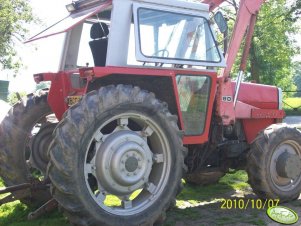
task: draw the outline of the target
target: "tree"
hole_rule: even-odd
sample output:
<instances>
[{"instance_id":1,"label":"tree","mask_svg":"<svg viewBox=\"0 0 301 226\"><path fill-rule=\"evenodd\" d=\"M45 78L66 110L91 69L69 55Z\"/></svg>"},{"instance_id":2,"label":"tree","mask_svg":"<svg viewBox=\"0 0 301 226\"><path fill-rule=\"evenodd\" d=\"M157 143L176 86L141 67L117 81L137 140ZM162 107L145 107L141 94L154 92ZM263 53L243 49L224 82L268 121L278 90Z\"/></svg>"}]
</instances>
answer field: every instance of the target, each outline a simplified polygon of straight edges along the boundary
<instances>
[{"instance_id":1,"label":"tree","mask_svg":"<svg viewBox=\"0 0 301 226\"><path fill-rule=\"evenodd\" d=\"M27 32L26 25L34 20L34 17L32 13L32 10L29 4L28 0L0 0L0 61L0 69L18 69L20 66L20 61L16 58L17 54L14 48L17 42L23 41Z\"/></svg>"},{"instance_id":2,"label":"tree","mask_svg":"<svg viewBox=\"0 0 301 226\"><path fill-rule=\"evenodd\" d=\"M247 71L249 75L246 79L266 84L275 85L288 90L295 88L293 83L292 83L294 66L291 59L301 51L295 45L295 40L291 38L292 36L300 31L296 22L301 14L301 1L295 0L294 2L285 0L273 0L271 1L266 1L262 7L259 13L250 51L249 60L249 65ZM232 21L236 16L239 4L239 0L230 0L229 2L232 9L227 8L225 12L226 16ZM239 60L234 67L235 72L238 68Z\"/></svg>"},{"instance_id":3,"label":"tree","mask_svg":"<svg viewBox=\"0 0 301 226\"><path fill-rule=\"evenodd\" d=\"M274 0L272 1L267 1L263 6L258 17L257 26L256 26L250 53L250 69L252 80L267 84L276 85L284 89L288 89L289 90L295 88L292 82L294 66L291 59L301 51L295 46L295 41L291 38L298 30L297 24L295 23L297 19L295 16L298 11L297 5L292 5L290 6L286 5L286 0Z\"/></svg>"},{"instance_id":4,"label":"tree","mask_svg":"<svg viewBox=\"0 0 301 226\"><path fill-rule=\"evenodd\" d=\"M8 102L10 105L14 105L15 104L19 101L26 96L26 92L22 91L24 92L14 92L9 94L8 97Z\"/></svg>"},{"instance_id":5,"label":"tree","mask_svg":"<svg viewBox=\"0 0 301 226\"><path fill-rule=\"evenodd\" d=\"M301 97L301 62L297 62L299 63L295 63L294 81L297 87L297 90L300 91L295 94L295 97Z\"/></svg>"}]
</instances>

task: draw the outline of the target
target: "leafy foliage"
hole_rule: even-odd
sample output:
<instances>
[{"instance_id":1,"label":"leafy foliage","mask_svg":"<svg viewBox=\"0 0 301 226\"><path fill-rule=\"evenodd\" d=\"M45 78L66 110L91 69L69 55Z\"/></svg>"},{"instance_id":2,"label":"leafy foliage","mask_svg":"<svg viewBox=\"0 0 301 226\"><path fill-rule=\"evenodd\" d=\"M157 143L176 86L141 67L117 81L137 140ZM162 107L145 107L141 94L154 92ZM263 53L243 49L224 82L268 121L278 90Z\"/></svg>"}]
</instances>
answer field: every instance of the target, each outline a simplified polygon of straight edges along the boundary
<instances>
[{"instance_id":1,"label":"leafy foliage","mask_svg":"<svg viewBox=\"0 0 301 226\"><path fill-rule=\"evenodd\" d=\"M299 63L295 63L294 69L295 67L294 76L294 81L297 87L297 90L300 91L296 93L295 96L296 97L301 97L301 62L297 62Z\"/></svg>"},{"instance_id":2,"label":"leafy foliage","mask_svg":"<svg viewBox=\"0 0 301 226\"><path fill-rule=\"evenodd\" d=\"M12 105L13 105L19 101L21 99L26 96L26 92L12 92L14 93L10 93L8 97L8 102Z\"/></svg>"},{"instance_id":3,"label":"leafy foliage","mask_svg":"<svg viewBox=\"0 0 301 226\"><path fill-rule=\"evenodd\" d=\"M19 41L23 41L27 30L25 25L30 22L34 20L34 17L30 6L28 0L0 0L0 61L0 68L7 69L17 69L20 67L20 63L16 57L17 53L14 49L15 44Z\"/></svg>"},{"instance_id":4,"label":"leafy foliage","mask_svg":"<svg viewBox=\"0 0 301 226\"><path fill-rule=\"evenodd\" d=\"M247 79L266 84L275 85L287 90L293 90L296 88L292 82L293 77L294 65L291 60L295 55L300 53L300 49L296 47L296 41L292 37L301 30L297 23L301 10L301 1L274 0L272 1L266 1L263 5L259 13L256 25L249 57L249 63L247 71L248 75ZM236 16L239 4L239 0L230 0L229 2L231 7L228 6L224 12L230 20L230 28L233 23L233 21ZM234 67L234 72L238 70L239 59Z\"/></svg>"},{"instance_id":5,"label":"leafy foliage","mask_svg":"<svg viewBox=\"0 0 301 226\"><path fill-rule=\"evenodd\" d=\"M295 40L288 38L293 36L298 30L297 24L295 22L295 13L297 9L293 8L293 6L286 6L286 0L276 0L272 1L267 1L262 8L258 17L257 27L256 27L250 54L250 69L253 80L267 84L276 85L287 90L291 90L295 88L292 82L293 74L293 66L292 59L294 55L298 54L301 51L295 47Z\"/></svg>"}]
</instances>

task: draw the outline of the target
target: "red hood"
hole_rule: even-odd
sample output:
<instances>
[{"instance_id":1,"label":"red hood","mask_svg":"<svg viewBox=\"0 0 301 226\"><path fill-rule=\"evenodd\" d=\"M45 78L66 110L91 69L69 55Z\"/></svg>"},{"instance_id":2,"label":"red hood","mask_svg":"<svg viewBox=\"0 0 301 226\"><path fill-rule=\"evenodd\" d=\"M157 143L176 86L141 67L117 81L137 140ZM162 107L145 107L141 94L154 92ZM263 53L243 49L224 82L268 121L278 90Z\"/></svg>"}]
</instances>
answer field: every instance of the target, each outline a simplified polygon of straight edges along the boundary
<instances>
[{"instance_id":1,"label":"red hood","mask_svg":"<svg viewBox=\"0 0 301 226\"><path fill-rule=\"evenodd\" d=\"M271 86L253 83L242 83L240 89L239 93L238 100L242 102L253 106L262 109L278 109L279 105L278 88L274 86ZM235 90L235 88L236 82L232 82L233 94Z\"/></svg>"}]
</instances>

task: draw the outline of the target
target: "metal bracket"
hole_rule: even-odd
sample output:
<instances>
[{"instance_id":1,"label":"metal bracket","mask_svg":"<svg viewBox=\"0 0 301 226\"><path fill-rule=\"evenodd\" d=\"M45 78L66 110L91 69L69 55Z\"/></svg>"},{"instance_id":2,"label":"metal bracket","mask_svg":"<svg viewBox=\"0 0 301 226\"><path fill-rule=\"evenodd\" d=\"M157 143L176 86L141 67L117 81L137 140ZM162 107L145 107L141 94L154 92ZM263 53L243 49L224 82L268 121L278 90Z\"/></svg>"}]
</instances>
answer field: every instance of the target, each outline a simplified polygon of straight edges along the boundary
<instances>
[{"instance_id":1,"label":"metal bracket","mask_svg":"<svg viewBox=\"0 0 301 226\"><path fill-rule=\"evenodd\" d=\"M6 203L13 202L13 201L25 198L29 196L31 196L31 194L38 190L44 190L49 188L49 181L44 181L34 180L30 183L25 183L17 185L10 186L5 188L0 188L0 195L8 193L12 193L13 194L9 194L3 198L0 199L0 206Z\"/></svg>"},{"instance_id":2,"label":"metal bracket","mask_svg":"<svg viewBox=\"0 0 301 226\"><path fill-rule=\"evenodd\" d=\"M47 213L51 212L57 208L58 206L58 204L56 200L54 199L52 199L50 200L33 212L29 213L28 216L28 220L34 220L38 218Z\"/></svg>"}]
</instances>

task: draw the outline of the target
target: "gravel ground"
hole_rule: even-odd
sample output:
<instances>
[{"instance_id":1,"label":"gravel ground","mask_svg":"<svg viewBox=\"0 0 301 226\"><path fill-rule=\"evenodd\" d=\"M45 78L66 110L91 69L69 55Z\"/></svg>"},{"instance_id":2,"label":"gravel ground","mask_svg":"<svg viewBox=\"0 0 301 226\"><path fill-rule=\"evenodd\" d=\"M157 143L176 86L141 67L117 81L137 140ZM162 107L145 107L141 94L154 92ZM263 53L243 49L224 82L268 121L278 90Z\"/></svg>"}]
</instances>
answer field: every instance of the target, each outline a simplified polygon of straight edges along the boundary
<instances>
[{"instance_id":1,"label":"gravel ground","mask_svg":"<svg viewBox=\"0 0 301 226\"><path fill-rule=\"evenodd\" d=\"M286 123L290 125L298 127L298 126L301 127L301 116L289 116L285 118L284 121Z\"/></svg>"}]
</instances>

